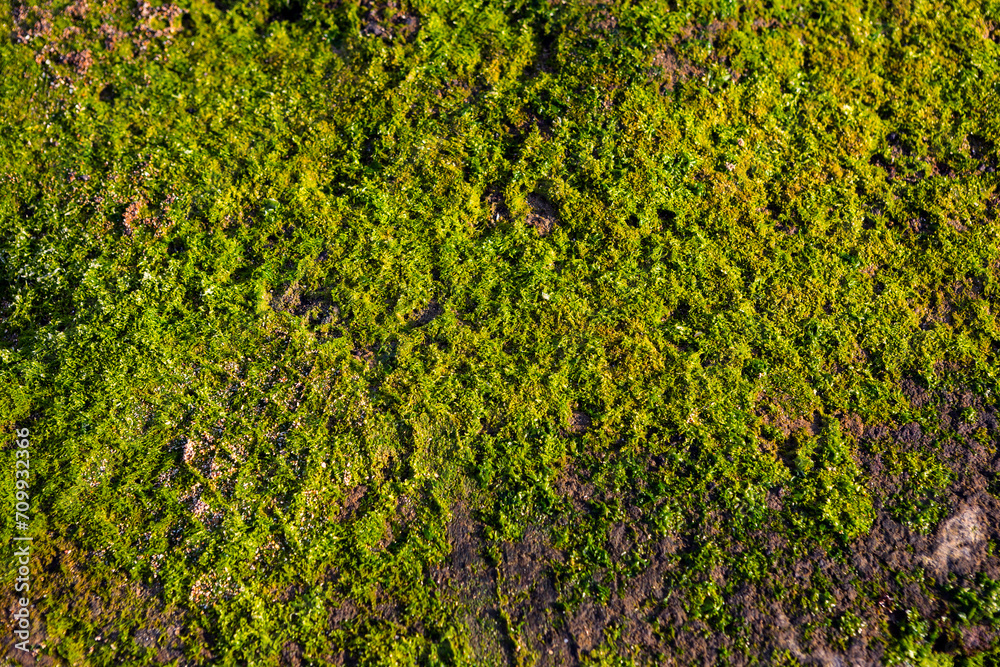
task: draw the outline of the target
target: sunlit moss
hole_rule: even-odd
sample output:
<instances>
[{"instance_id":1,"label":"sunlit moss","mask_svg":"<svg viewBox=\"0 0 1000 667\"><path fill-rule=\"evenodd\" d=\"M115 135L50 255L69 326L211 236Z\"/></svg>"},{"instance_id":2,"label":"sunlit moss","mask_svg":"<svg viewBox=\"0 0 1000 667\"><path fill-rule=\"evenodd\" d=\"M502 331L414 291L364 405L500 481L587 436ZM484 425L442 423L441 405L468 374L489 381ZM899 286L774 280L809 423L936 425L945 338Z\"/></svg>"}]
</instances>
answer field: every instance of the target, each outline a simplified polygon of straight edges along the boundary
<instances>
[{"instance_id":1,"label":"sunlit moss","mask_svg":"<svg viewBox=\"0 0 1000 667\"><path fill-rule=\"evenodd\" d=\"M279 664L291 652L317 664L347 657L362 664L480 664L466 600L431 579L453 548L448 530L460 505L483 525L487 568L503 557L503 547L540 527L562 555L549 561L563 611L610 597L613 583L646 572L655 540L676 536L678 573L662 576L690 617L739 644L741 627L725 600L815 548L844 559L885 509L915 532L929 534L951 510L943 494L957 476L936 451L877 450L894 473L918 485L882 508L847 423L932 426L937 408L915 409L899 389L905 377L937 389L956 379L983 397L996 396L997 274L998 9L994 4L913 2L884 4L712 3L322 3L264 2L13 6L0 8L0 90L0 425L32 427L38 608L48 623L48 653L65 664L151 664L159 650L200 663ZM810 583L786 596L814 616L815 629L852 638L870 630L894 658L944 664L951 658L933 650L939 622L910 616L896 632L863 624L881 592L863 590L855 611L831 612L826 588ZM610 629L588 657L594 665L646 660ZM539 657L532 638L508 616L504 649L526 665ZM183 627L174 644L135 641L137 629ZM630 525L628 554L609 554L607 543L618 525ZM572 473L594 494L574 500L559 488ZM777 556L753 541L764 528L781 538ZM973 429L980 414L968 406L950 430ZM773 664L797 659L784 649L757 658Z\"/></svg>"}]
</instances>

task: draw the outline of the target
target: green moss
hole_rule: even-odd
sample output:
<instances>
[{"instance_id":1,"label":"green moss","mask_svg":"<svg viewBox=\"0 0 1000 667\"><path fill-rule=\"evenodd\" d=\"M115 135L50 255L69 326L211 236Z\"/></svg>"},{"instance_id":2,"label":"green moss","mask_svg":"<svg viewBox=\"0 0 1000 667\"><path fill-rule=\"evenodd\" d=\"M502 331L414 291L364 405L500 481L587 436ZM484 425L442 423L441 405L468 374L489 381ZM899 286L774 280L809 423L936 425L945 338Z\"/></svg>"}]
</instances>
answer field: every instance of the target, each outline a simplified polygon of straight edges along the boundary
<instances>
[{"instance_id":1,"label":"green moss","mask_svg":"<svg viewBox=\"0 0 1000 667\"><path fill-rule=\"evenodd\" d=\"M65 664L149 664L164 650L171 660L225 664L352 661L362 664L479 664L485 654L533 665L543 651L517 595L495 590L504 638L491 644L470 629L471 597L433 579L453 554L458 507L482 526L483 571L501 572L512 548L538 533L553 552L539 557L555 583L554 629L591 602L611 608L627 585L654 570L658 581L640 620L649 626L675 599L698 631L719 639L718 660L740 650L765 664L795 663L798 650L753 646L729 605L746 584L809 614L814 636L886 646L892 660L947 664L933 642L964 619L994 619L965 593L927 590L952 618L940 627L911 614L903 626L865 624L885 592L873 585L848 610L831 581L777 582L793 564L819 551L847 569L883 511L914 532L930 536L956 508L949 493L964 478L950 451L977 446L994 455L995 427L979 424L997 391L997 144L1000 140L995 3L787 3L337 3L192 1L170 8L122 1L81 11L64 2L0 8L0 114L0 427L32 429L36 604L47 625L46 654ZM618 618L580 660L603 665L657 661L631 648L627 623ZM943 429L938 404L915 405L901 388L906 380L932 391L968 388L977 398ZM894 429L914 422L937 444L912 450L860 437L856 424ZM870 475L875 456L905 489L885 499ZM686 629L657 622L664 644L681 656Z\"/></svg>"}]
</instances>

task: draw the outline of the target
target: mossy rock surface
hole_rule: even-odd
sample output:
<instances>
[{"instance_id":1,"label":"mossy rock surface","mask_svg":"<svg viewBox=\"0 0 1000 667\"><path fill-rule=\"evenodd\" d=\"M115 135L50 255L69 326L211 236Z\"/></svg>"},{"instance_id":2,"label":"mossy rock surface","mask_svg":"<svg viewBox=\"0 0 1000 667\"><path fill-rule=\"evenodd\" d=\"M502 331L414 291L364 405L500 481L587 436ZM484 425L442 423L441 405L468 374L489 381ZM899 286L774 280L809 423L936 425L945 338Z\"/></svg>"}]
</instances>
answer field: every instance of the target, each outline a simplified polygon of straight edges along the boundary
<instances>
[{"instance_id":1,"label":"mossy rock surface","mask_svg":"<svg viewBox=\"0 0 1000 667\"><path fill-rule=\"evenodd\" d=\"M32 536L30 654L3 635L3 657L12 665L997 665L1000 661L1000 325L1000 151L1000 3L908 0L870 3L335 0L21 3L0 4L0 430L4 498L17 502L18 429L30 430L29 526L4 512L1 537ZM20 596L13 564L0 579L4 608L14 613Z\"/></svg>"}]
</instances>

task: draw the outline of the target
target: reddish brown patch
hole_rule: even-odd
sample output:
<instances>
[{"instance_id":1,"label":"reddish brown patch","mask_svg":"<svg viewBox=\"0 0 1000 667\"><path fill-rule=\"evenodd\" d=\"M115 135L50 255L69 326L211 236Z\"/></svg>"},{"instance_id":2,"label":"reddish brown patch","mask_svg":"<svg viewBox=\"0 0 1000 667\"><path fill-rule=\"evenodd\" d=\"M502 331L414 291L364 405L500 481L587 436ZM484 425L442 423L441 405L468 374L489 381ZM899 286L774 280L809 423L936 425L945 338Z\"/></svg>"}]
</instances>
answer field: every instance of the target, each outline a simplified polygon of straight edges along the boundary
<instances>
[{"instance_id":1,"label":"reddish brown patch","mask_svg":"<svg viewBox=\"0 0 1000 667\"><path fill-rule=\"evenodd\" d=\"M300 667L303 663L303 651L301 645L296 642L289 641L283 645L281 653L281 664L291 667Z\"/></svg>"},{"instance_id":2,"label":"reddish brown patch","mask_svg":"<svg viewBox=\"0 0 1000 667\"><path fill-rule=\"evenodd\" d=\"M402 4L393 0L382 1L378 0L362 0L360 7L364 12L362 19L362 35L379 38L387 43L400 38L408 42L412 42L420 30L420 20L416 14L405 9Z\"/></svg>"},{"instance_id":3,"label":"reddish brown patch","mask_svg":"<svg viewBox=\"0 0 1000 667\"><path fill-rule=\"evenodd\" d=\"M367 485L357 485L351 489L347 494L336 517L335 521L339 523L349 522L355 517L362 504L368 490Z\"/></svg>"},{"instance_id":4,"label":"reddish brown patch","mask_svg":"<svg viewBox=\"0 0 1000 667\"><path fill-rule=\"evenodd\" d=\"M12 5L13 30L11 34L14 43L34 49L36 63L45 70L52 86L74 86L81 80L88 83L92 68L106 63L107 56L77 47L80 40L87 42L103 41L106 50L112 50L119 42L126 41L132 45L132 59L142 57L154 45L167 45L183 29L180 19L186 11L172 4L154 6L144 0L138 1L130 18L121 3L108 3L92 8L87 0L76 0L62 11L57 18L46 6L29 6L18 3ZM67 20L72 22L60 31L54 26Z\"/></svg>"},{"instance_id":5,"label":"reddish brown patch","mask_svg":"<svg viewBox=\"0 0 1000 667\"><path fill-rule=\"evenodd\" d=\"M699 77L707 73L710 66L719 65L725 67L732 81L739 81L743 73L729 67L729 52L726 47L727 38L739 27L735 20L722 21L714 20L707 24L699 25L689 24L680 28L674 37L655 51L651 62L650 79L659 82L661 90L670 91L683 82ZM705 61L699 64L684 55L684 46L693 40L706 41L712 44L713 48ZM770 28L777 25L776 21L757 18L751 26L754 31Z\"/></svg>"},{"instance_id":6,"label":"reddish brown patch","mask_svg":"<svg viewBox=\"0 0 1000 667\"><path fill-rule=\"evenodd\" d=\"M86 19L89 7L88 0L77 0L65 8L64 12L68 16L77 19Z\"/></svg>"},{"instance_id":7,"label":"reddish brown patch","mask_svg":"<svg viewBox=\"0 0 1000 667\"><path fill-rule=\"evenodd\" d=\"M658 70L662 88L668 91L672 91L676 85L692 78L703 75L706 69L695 65L688 60L678 55L673 47L664 47L656 52L652 61L652 66Z\"/></svg>"},{"instance_id":8,"label":"reddish brown patch","mask_svg":"<svg viewBox=\"0 0 1000 667\"><path fill-rule=\"evenodd\" d=\"M63 61L74 69L75 73L82 76L87 74L94 61L93 57L89 49L85 49L81 51L73 51L65 55Z\"/></svg>"}]
</instances>

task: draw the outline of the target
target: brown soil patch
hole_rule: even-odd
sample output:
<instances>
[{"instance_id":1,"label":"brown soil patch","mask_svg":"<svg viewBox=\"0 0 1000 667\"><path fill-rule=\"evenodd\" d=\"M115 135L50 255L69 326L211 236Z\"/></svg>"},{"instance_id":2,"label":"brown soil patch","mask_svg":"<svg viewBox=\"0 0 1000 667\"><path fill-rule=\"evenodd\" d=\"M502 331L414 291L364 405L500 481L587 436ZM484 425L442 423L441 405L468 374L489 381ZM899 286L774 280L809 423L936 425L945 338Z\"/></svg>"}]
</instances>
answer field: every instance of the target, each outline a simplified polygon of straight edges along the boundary
<instances>
[{"instance_id":1,"label":"brown soil patch","mask_svg":"<svg viewBox=\"0 0 1000 667\"><path fill-rule=\"evenodd\" d=\"M98 4L93 6L86 0L78 0L57 14L45 5L31 5L19 2L11 2L11 14L14 26L11 35L13 43L35 50L35 61L48 74L51 87L72 86L90 82L91 68L109 62L109 53L120 43L128 43L131 47L131 57L135 59L144 58L151 49L170 44L183 29L181 18L187 11L169 3L155 7L146 1ZM104 42L105 53L96 53L86 48L77 48L80 43Z\"/></svg>"},{"instance_id":2,"label":"brown soil patch","mask_svg":"<svg viewBox=\"0 0 1000 667\"><path fill-rule=\"evenodd\" d=\"M93 643L108 644L130 642L147 651L153 664L167 664L184 658L186 651L203 651L202 656L210 658L211 654L195 647L204 646L205 639L198 630L194 634L183 630L194 626L181 610L165 607L162 602L162 591L155 586L148 586L122 579L110 581L106 579L95 585L87 571L85 562L94 556L76 551L70 543L58 540L49 547L43 547L31 555L39 568L32 576L32 625L28 642L36 653L26 654L14 648L15 637L8 632L0 648L0 655L12 663L27 665L49 665L60 664L52 655L58 655L58 646L50 643L47 619L55 612L47 607L47 600L72 600L74 607L94 629ZM11 589L2 597L8 616L13 613L16 603L14 593Z\"/></svg>"},{"instance_id":3,"label":"brown soil patch","mask_svg":"<svg viewBox=\"0 0 1000 667\"><path fill-rule=\"evenodd\" d=\"M270 296L270 305L273 311L286 313L295 317L308 318L308 323L313 330L321 332L328 331L333 335L340 335L336 328L329 330L325 325L334 325L342 321L339 307L331 302L329 292L323 291L305 292L298 283L290 283L273 291Z\"/></svg>"},{"instance_id":4,"label":"brown soil patch","mask_svg":"<svg viewBox=\"0 0 1000 667\"><path fill-rule=\"evenodd\" d=\"M671 47L664 47L655 53L651 65L658 70L661 81L661 87L668 91L672 91L676 85L689 79L703 75L706 70L694 64L681 56Z\"/></svg>"},{"instance_id":5,"label":"brown soil patch","mask_svg":"<svg viewBox=\"0 0 1000 667\"><path fill-rule=\"evenodd\" d=\"M482 524L474 520L465 506L459 505L453 508L453 518L448 527L448 537L452 550L448 560L442 565L431 568L431 576L442 592L443 597L460 603L465 612L465 621L473 649L484 663L515 665L515 647L510 638L508 626L502 613L497 592L497 569L486 556Z\"/></svg>"},{"instance_id":6,"label":"brown soil patch","mask_svg":"<svg viewBox=\"0 0 1000 667\"><path fill-rule=\"evenodd\" d=\"M724 21L714 20L704 25L690 24L681 28L671 40L654 51L649 70L649 79L657 83L662 91L669 92L682 83L706 74L712 66L721 66L725 68L731 81L738 82L745 73L730 66L732 52L728 44L729 37L738 27L738 23L733 20ZM712 47L708 54L698 62L685 54L687 45L695 42L708 42ZM778 21L757 17L749 26L753 32L769 31L779 26Z\"/></svg>"},{"instance_id":7,"label":"brown soil patch","mask_svg":"<svg viewBox=\"0 0 1000 667\"><path fill-rule=\"evenodd\" d=\"M347 494L336 517L335 521L339 523L350 522L356 515L361 506L368 491L367 485L357 485L350 490Z\"/></svg>"},{"instance_id":8,"label":"brown soil patch","mask_svg":"<svg viewBox=\"0 0 1000 667\"><path fill-rule=\"evenodd\" d=\"M550 201L540 194L535 193L527 195L527 201L530 207L530 210L527 216L527 223L536 229L540 236L546 236L553 231L558 224L559 220L557 209Z\"/></svg>"},{"instance_id":9,"label":"brown soil patch","mask_svg":"<svg viewBox=\"0 0 1000 667\"><path fill-rule=\"evenodd\" d=\"M569 432L575 434L581 434L587 431L592 426L592 420L589 415L584 412L578 411L573 411L570 418L569 425Z\"/></svg>"},{"instance_id":10,"label":"brown soil patch","mask_svg":"<svg viewBox=\"0 0 1000 667\"><path fill-rule=\"evenodd\" d=\"M511 214L504 198L501 188L495 186L488 189L484 195L484 199L489 210L490 214L490 226L511 219Z\"/></svg>"},{"instance_id":11,"label":"brown soil patch","mask_svg":"<svg viewBox=\"0 0 1000 667\"><path fill-rule=\"evenodd\" d=\"M410 319L412 325L417 327L425 325L429 323L442 314L444 311L443 307L438 303L436 299L432 299L427 306L413 313Z\"/></svg>"},{"instance_id":12,"label":"brown soil patch","mask_svg":"<svg viewBox=\"0 0 1000 667\"><path fill-rule=\"evenodd\" d=\"M402 3L391 0L384 2L376 0L362 0L360 7L362 11L362 34L367 36L381 38L388 43L399 38L411 43L416 37L420 28L420 21L417 15L405 7Z\"/></svg>"},{"instance_id":13,"label":"brown soil patch","mask_svg":"<svg viewBox=\"0 0 1000 667\"><path fill-rule=\"evenodd\" d=\"M302 647L298 643L289 641L282 646L281 657L282 664L291 667L300 667L303 663L303 652Z\"/></svg>"},{"instance_id":14,"label":"brown soil patch","mask_svg":"<svg viewBox=\"0 0 1000 667\"><path fill-rule=\"evenodd\" d=\"M806 414L802 413L794 404L791 397L786 395L772 396L764 394L758 397L756 413L764 425L776 430L785 438L794 433L803 430L809 435L815 435L820 432L821 421L820 414L816 411Z\"/></svg>"},{"instance_id":15,"label":"brown soil patch","mask_svg":"<svg viewBox=\"0 0 1000 667\"><path fill-rule=\"evenodd\" d=\"M853 415L841 415L842 428L854 437L876 510L874 528L839 554L819 548L797 555L791 551L782 522L784 489L773 490L765 501L771 511L758 530L739 540L728 527L734 518L723 512L711 513L674 535L652 535L638 508L642 482L615 498L600 489L589 471L569 465L554 482L553 488L566 502L566 513L555 526L578 522L601 506L617 503L626 508L626 519L609 524L604 549L616 568L641 554L644 565L628 575L603 568L595 570L596 583L608 588L607 598L569 602L574 585L560 575L570 555L555 548L547 531L540 527L529 529L521 541L490 546L484 539L482 526L460 505L448 531L454 552L434 580L457 600L472 599L467 618L475 643L496 664L517 665L521 650L537 657L540 665L577 665L606 641L618 642L616 650L630 652L638 664L714 664L724 660L733 665L770 664L784 655L808 665L879 665L886 659L886 628L902 628L908 610L943 629L934 650L970 656L997 644L998 631L982 625L958 627L950 591L973 583L979 574L1000 579L1000 558L989 553L988 544L1000 541L1000 502L987 489L995 487L1000 456L980 443L982 430L1000 436L997 409L967 390L931 391L909 378L900 387L914 408L935 408L941 425L932 432L917 424L866 424ZM888 442L901 451L926 451L943 437L951 438L941 451L956 477L946 492L947 515L928 535L913 532L894 518L885 503L908 486L907 479L891 476L878 453ZM743 553L765 553L771 563L760 581L743 580L725 561L700 577L717 586L730 622L692 615L685 579L685 560L706 539L718 544L731 560ZM772 425L787 438L819 432L819 414L809 417L770 417ZM651 457L646 465L653 472L663 462ZM718 487L699 503L714 504ZM492 548L496 562L486 555Z\"/></svg>"},{"instance_id":16,"label":"brown soil patch","mask_svg":"<svg viewBox=\"0 0 1000 667\"><path fill-rule=\"evenodd\" d=\"M612 12L610 7L606 5L599 5L593 11L589 17L589 28L591 33L604 34L609 34L617 30L619 22L617 18Z\"/></svg>"}]
</instances>

